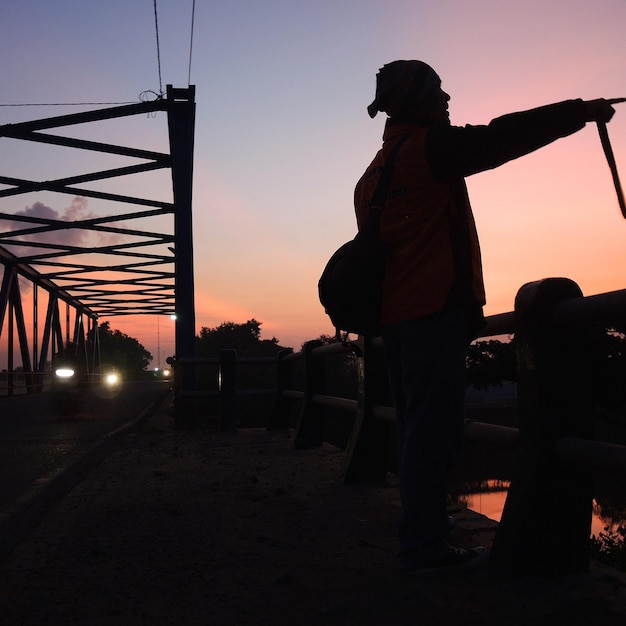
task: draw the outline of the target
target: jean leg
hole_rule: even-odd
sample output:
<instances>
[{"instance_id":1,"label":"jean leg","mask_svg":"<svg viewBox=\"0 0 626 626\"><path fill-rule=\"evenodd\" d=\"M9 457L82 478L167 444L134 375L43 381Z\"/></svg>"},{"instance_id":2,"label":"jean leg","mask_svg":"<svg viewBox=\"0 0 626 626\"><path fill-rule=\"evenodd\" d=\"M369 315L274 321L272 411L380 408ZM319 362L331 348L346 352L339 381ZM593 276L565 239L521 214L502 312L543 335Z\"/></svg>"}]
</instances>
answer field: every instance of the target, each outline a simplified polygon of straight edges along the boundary
<instances>
[{"instance_id":1,"label":"jean leg","mask_svg":"<svg viewBox=\"0 0 626 626\"><path fill-rule=\"evenodd\" d=\"M446 549L448 473L457 458L463 435L463 421L465 382L465 357L467 345L467 327L463 313L455 311L446 311L428 318L397 324L386 328L383 337L386 358L397 415L398 445L398 473L402 510L399 526L400 558L427 561Z\"/></svg>"}]
</instances>

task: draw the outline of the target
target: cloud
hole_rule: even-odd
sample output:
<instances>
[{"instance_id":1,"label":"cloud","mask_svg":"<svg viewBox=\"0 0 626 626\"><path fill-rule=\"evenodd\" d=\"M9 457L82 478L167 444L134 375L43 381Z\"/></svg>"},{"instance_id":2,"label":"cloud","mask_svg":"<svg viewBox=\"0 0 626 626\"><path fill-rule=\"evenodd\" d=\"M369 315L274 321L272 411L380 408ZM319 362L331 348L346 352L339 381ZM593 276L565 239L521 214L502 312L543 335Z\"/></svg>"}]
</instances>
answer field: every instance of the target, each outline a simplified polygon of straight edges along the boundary
<instances>
[{"instance_id":1,"label":"cloud","mask_svg":"<svg viewBox=\"0 0 626 626\"><path fill-rule=\"evenodd\" d=\"M56 210L40 202L36 202L31 206L17 213L16 215L36 218L52 222L73 222L97 217L89 211L87 199L82 197L75 197L69 206L60 213ZM79 228L58 228L53 230L27 235L23 235L22 239L26 242L40 242L50 244L58 244L64 246L83 246L87 241L90 232ZM17 223L11 230L21 230L28 227L23 223Z\"/></svg>"},{"instance_id":2,"label":"cloud","mask_svg":"<svg viewBox=\"0 0 626 626\"><path fill-rule=\"evenodd\" d=\"M99 216L89 208L87 198L78 196L73 198L70 205L59 211L39 201L14 214L18 216L41 219L42 223L5 220L2 229L6 234L19 231L35 230L49 226L50 230L15 235L13 241L22 243L23 245L8 244L6 235L4 240L0 237L0 245L4 245L17 256L27 256L37 249L36 245L29 246L28 244L47 244L47 246L70 247L92 249L97 247L114 245L123 242L127 237L116 233L98 232L77 224L85 220L95 219ZM116 222L116 227L123 227L123 221Z\"/></svg>"}]
</instances>

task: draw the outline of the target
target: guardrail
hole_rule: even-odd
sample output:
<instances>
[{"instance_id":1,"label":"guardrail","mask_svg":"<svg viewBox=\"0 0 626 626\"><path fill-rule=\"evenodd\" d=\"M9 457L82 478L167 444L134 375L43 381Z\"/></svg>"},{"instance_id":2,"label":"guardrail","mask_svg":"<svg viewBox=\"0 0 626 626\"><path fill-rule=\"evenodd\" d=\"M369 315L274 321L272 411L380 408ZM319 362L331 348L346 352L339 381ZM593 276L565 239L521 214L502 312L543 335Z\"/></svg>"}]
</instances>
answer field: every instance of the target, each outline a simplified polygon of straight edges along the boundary
<instances>
[{"instance_id":1,"label":"guardrail","mask_svg":"<svg viewBox=\"0 0 626 626\"><path fill-rule=\"evenodd\" d=\"M597 469L626 475L626 447L592 440L593 402L591 348L599 333L613 322L626 319L626 290L584 298L578 286L569 279L556 278L529 283L519 290L513 312L490 316L479 338L515 334L518 366L518 403L519 429L466 419L465 440L516 450L516 467L490 557L490 569L503 577L525 577L575 573L588 570L592 504L592 470ZM268 429L288 429L293 402L300 406L295 435L295 447L302 448L323 444L326 407L343 410L353 419L342 471L343 481L383 480L389 468L389 442L395 427L395 415L390 400L380 338L359 337L358 341L323 345L318 340L306 343L302 352L281 354L277 359L238 359L232 350L223 353L219 359L193 361L219 363L220 379L219 394L221 429L235 428L234 410L237 364L245 362L276 362L278 369L278 384ZM357 376L356 399L329 395L326 388L328 356L348 353L355 361ZM303 388L294 388L293 373L296 362L303 368Z\"/></svg>"},{"instance_id":2,"label":"guardrail","mask_svg":"<svg viewBox=\"0 0 626 626\"><path fill-rule=\"evenodd\" d=\"M0 371L0 397L37 393L49 390L51 378L49 372L39 373L41 372L30 372L7 370Z\"/></svg>"},{"instance_id":3,"label":"guardrail","mask_svg":"<svg viewBox=\"0 0 626 626\"><path fill-rule=\"evenodd\" d=\"M200 357L175 359L171 358L167 360L174 370L174 389L176 401L176 415L177 425L182 429L202 427L200 413L197 403L201 398L213 398L217 400L217 409L218 427L220 431L227 431L237 429L237 398L267 396L275 397L277 391L276 387L259 389L240 389L238 385L238 375L240 366L253 365L263 365L276 367L278 361L276 357L240 357L234 349L221 349L218 357ZM196 371L196 376L201 376L198 372L199 366L213 366L216 370L217 385L215 389L200 389L198 384L194 390L181 390L179 384L180 380L176 373L179 366L193 366Z\"/></svg>"},{"instance_id":4,"label":"guardrail","mask_svg":"<svg viewBox=\"0 0 626 626\"><path fill-rule=\"evenodd\" d=\"M467 420L465 426L465 439L472 442L516 449L516 468L490 557L490 568L502 576L519 577L580 572L588 569L592 495L592 470L598 469L626 475L626 447L592 440L593 403L591 347L599 329L626 318L626 290L584 298L579 288L572 280L558 278L526 284L518 292L514 311L490 317L479 338L515 334L518 366L518 401L519 429ZM388 469L388 440L395 418L384 381L380 338L360 338L356 343L324 345L309 341L302 353L284 355L279 362L279 387L270 428L286 428L286 404L294 400L302 402L295 440L296 447L322 444L324 407L333 406L356 414L341 476L347 481L383 479ZM339 350L350 350L355 355L359 377L357 399L330 397L324 392L325 358ZM290 383L289 364L299 359L304 359L305 387L303 392L293 390Z\"/></svg>"}]
</instances>

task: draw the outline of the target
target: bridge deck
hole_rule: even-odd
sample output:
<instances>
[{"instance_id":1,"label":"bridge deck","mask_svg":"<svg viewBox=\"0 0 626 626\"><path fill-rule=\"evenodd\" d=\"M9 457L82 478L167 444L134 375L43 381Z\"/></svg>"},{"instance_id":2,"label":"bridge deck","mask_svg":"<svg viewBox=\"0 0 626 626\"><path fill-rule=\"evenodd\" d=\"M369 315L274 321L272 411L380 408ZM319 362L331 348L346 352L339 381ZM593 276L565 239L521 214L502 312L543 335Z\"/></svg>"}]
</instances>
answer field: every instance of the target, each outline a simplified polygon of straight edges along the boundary
<instances>
[{"instance_id":1,"label":"bridge deck","mask_svg":"<svg viewBox=\"0 0 626 626\"><path fill-rule=\"evenodd\" d=\"M113 453L51 511L36 530L0 566L0 612L4 623L193 624L471 624L616 623L626 615L626 580L613 571L594 565L591 575L568 580L515 582L495 580L485 572L408 584L397 574L394 557L395 519L399 504L392 476L386 484L344 485L337 482L343 453L330 445L316 450L294 450L290 434L255 429L229 434L174 432L172 419L163 411L154 415L141 431L127 436ZM491 544L496 523L469 511L456 511L461 523L455 541L460 545Z\"/></svg>"}]
</instances>

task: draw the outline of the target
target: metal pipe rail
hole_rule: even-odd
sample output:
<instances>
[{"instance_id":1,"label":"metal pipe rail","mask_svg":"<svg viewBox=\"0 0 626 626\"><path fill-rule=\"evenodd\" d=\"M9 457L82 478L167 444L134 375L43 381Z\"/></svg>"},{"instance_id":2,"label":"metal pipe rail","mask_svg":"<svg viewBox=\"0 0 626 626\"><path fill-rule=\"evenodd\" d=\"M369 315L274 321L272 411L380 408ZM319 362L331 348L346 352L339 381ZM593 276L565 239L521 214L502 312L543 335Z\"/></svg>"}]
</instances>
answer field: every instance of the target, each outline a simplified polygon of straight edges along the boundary
<instances>
[{"instance_id":1,"label":"metal pipe rail","mask_svg":"<svg viewBox=\"0 0 626 626\"><path fill-rule=\"evenodd\" d=\"M567 325L589 322L613 322L617 320L624 320L626 313L626 290L621 290L590 296L567 299L555 304L552 313L555 323Z\"/></svg>"},{"instance_id":2,"label":"metal pipe rail","mask_svg":"<svg viewBox=\"0 0 626 626\"><path fill-rule=\"evenodd\" d=\"M486 423L478 421L466 419L464 431L465 440L474 443L489 445L512 450L517 448L519 441L519 430L518 428Z\"/></svg>"},{"instance_id":3,"label":"metal pipe rail","mask_svg":"<svg viewBox=\"0 0 626 626\"><path fill-rule=\"evenodd\" d=\"M217 389L200 389L196 387L190 390L176 389L177 397L190 400L204 398L219 398L218 415L220 431L234 430L236 426L236 399L254 397L277 397L277 388L241 389L237 387L237 372L240 365L260 365L276 366L279 360L275 356L265 357L261 356L247 357L238 356L234 349L222 349L217 357L184 357L171 360L175 373L174 379L176 387L176 372L178 367L185 366L213 365L217 367ZM303 393L290 391L286 396L300 398ZM197 415L197 410L193 412Z\"/></svg>"},{"instance_id":4,"label":"metal pipe rail","mask_svg":"<svg viewBox=\"0 0 626 626\"><path fill-rule=\"evenodd\" d=\"M584 298L577 285L567 279L548 279L525 285L518 292L515 311L488 317L479 338L514 335L518 357L518 404L520 419L520 429L468 420L464 423L466 441L515 450L518 464L491 555L490 567L496 573L512 577L581 572L588 567L588 551L591 517L590 472L595 469L626 475L626 446L590 441L593 404L586 369L589 363L586 341L595 334L583 332L589 325L610 327L616 321L626 319L626 290ZM309 341L302 352L278 359L283 372L270 427L285 427L287 420L280 415L288 401L299 400L301 404L295 442L297 447L322 444L324 407L340 408L354 415L354 424L348 445L342 475L343 480L382 479L388 470L387 443L395 418L384 381L380 338L361 337L355 342L325 346ZM357 400L329 397L325 390L325 356L350 351L355 357L359 377ZM304 392L293 392L288 373L295 359L304 359ZM559 520L559 533L546 533L542 519Z\"/></svg>"},{"instance_id":5,"label":"metal pipe rail","mask_svg":"<svg viewBox=\"0 0 626 626\"><path fill-rule=\"evenodd\" d=\"M572 437L562 437L557 442L556 456L561 463L593 470L626 475L626 450L624 446L616 444L588 440Z\"/></svg>"},{"instance_id":6,"label":"metal pipe rail","mask_svg":"<svg viewBox=\"0 0 626 626\"><path fill-rule=\"evenodd\" d=\"M479 336L482 338L501 335L514 334L514 311L505 313L493 315L486 318L486 326L481 331Z\"/></svg>"},{"instance_id":7,"label":"metal pipe rail","mask_svg":"<svg viewBox=\"0 0 626 626\"><path fill-rule=\"evenodd\" d=\"M330 396L321 394L315 394L312 398L312 402L320 406L324 406L338 408L354 413L358 410L358 401L346 398Z\"/></svg>"},{"instance_id":8,"label":"metal pipe rail","mask_svg":"<svg viewBox=\"0 0 626 626\"><path fill-rule=\"evenodd\" d=\"M626 290L584 298L578 286L567 279L548 279L524 285L517 294L515 311L488 317L480 338L514 334L518 360L518 395L519 429L469 420L465 421L465 439L470 442L513 450L518 461L491 553L490 566L495 573L513 577L528 577L581 572L587 568L591 513L591 472L596 469L626 475L626 446L590 440L594 400L588 382L591 344L598 328L626 319ZM266 363L276 362L279 377L269 429L290 428L289 409L295 401L301 403L294 442L296 447L322 445L324 438L324 422L327 409L338 409L349 414L353 420L342 472L343 481L384 479L389 467L388 442L395 425L395 414L389 398L380 338L359 337L357 341L323 345L318 341L308 342L300 353L283 353L276 359L262 359ZM343 355L354 360L357 375L356 399L329 395L327 385L329 357ZM261 362L261 359L240 359L233 355L220 355L221 401L235 398L235 368L238 363ZM296 364L302 369L303 390L294 388L293 371ZM546 532L544 519L556 520L558 533ZM228 415L228 401L220 408ZM199 360L203 362L218 363L218 359Z\"/></svg>"}]
</instances>

